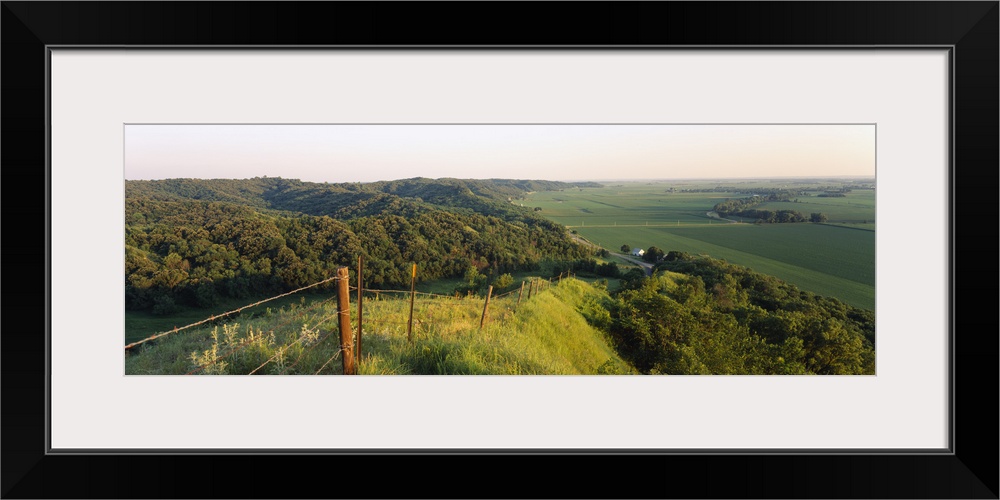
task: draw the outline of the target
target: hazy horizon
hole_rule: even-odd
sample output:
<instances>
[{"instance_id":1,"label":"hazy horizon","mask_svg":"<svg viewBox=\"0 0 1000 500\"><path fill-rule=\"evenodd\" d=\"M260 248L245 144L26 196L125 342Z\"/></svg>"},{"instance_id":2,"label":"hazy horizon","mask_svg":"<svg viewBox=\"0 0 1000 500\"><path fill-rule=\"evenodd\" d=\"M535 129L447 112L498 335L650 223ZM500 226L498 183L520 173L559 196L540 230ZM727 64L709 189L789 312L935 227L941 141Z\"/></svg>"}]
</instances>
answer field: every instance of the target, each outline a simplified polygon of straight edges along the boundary
<instances>
[{"instance_id":1,"label":"hazy horizon","mask_svg":"<svg viewBox=\"0 0 1000 500\"><path fill-rule=\"evenodd\" d=\"M600 183L619 182L694 182L717 181L811 180L840 179L875 179L874 175L870 176L862 175L857 176L849 175L826 175L822 176L789 176L767 177L726 177L704 178L609 178L571 179L557 180L560 182L572 183L577 182L596 182ZM528 178L486 177L482 178L468 177L430 177L422 176L387 178L370 181L308 181L292 177L277 175L262 175L250 177L169 177L158 179L125 179L131 181L145 180L149 181L190 179L209 180L243 180L257 178L279 178L289 180L299 180L303 182L341 184L346 183L359 183L364 184L380 182L387 182L419 178L424 178L434 180L449 179L470 180L487 180L491 179L545 181L556 181L556 180L542 177Z\"/></svg>"},{"instance_id":2,"label":"hazy horizon","mask_svg":"<svg viewBox=\"0 0 1000 500\"><path fill-rule=\"evenodd\" d=\"M313 182L372 182L413 178L524 179L576 182L660 181L875 177L875 125L134 125L125 125L125 179L148 180L177 178L218 179L277 177Z\"/></svg>"}]
</instances>

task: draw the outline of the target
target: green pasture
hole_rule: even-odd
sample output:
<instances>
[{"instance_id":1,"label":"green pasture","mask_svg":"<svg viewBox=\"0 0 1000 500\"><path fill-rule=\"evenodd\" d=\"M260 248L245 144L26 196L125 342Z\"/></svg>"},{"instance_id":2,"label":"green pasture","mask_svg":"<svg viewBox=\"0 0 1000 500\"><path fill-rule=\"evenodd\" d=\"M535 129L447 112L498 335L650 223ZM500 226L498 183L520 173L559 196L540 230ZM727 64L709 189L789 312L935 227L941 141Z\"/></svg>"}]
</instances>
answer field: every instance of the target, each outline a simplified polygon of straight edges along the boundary
<instances>
[{"instance_id":1,"label":"green pasture","mask_svg":"<svg viewBox=\"0 0 1000 500\"><path fill-rule=\"evenodd\" d=\"M789 209L808 215L813 212L825 213L830 221L825 224L800 223L796 224L733 224L710 218L707 214L715 204L728 198L741 198L747 195L736 192L680 192L685 189L710 189L719 186L742 188L769 187L814 189L818 186L835 187L835 180L799 181L757 179L759 180L611 182L604 187L533 193L523 202L525 206L540 207L542 215L570 227L587 240L615 252L624 244L634 247L658 246L666 251L675 250L721 258L788 281L807 291L835 297L855 306L875 310L875 190L855 189L843 197L798 196L799 202L772 202L758 206L772 210Z\"/></svg>"},{"instance_id":2,"label":"green pasture","mask_svg":"<svg viewBox=\"0 0 1000 500\"><path fill-rule=\"evenodd\" d=\"M861 222L856 223L854 222L827 222L826 225L841 227L860 230L870 231L874 232L876 229L876 224L873 222L869 222L865 223Z\"/></svg>"},{"instance_id":3,"label":"green pasture","mask_svg":"<svg viewBox=\"0 0 1000 500\"><path fill-rule=\"evenodd\" d=\"M669 184L643 185L630 184L618 187L588 188L573 191L532 193L523 203L527 207L540 207L544 216L562 224L575 228L579 226L622 225L709 224L709 217L705 214L717 203L735 195L724 193L668 193Z\"/></svg>"},{"instance_id":4,"label":"green pasture","mask_svg":"<svg viewBox=\"0 0 1000 500\"><path fill-rule=\"evenodd\" d=\"M652 226L719 223L710 219L707 214L715 204L727 199L742 198L748 195L735 192L710 192L688 193L681 190L712 188L719 185L750 188L763 187L802 188L816 188L812 183L770 183L765 180L751 182L745 181L737 182L723 181L718 183L653 182L632 182L615 184L599 188L584 188L564 191L531 193L523 202L524 206L541 208L541 213L548 218L570 227L639 225ZM875 222L875 192L871 190L855 190L842 197L799 196L797 202L772 202L763 204L756 208L777 210L788 209L808 215L814 212L825 213L832 223L871 224Z\"/></svg>"},{"instance_id":5,"label":"green pasture","mask_svg":"<svg viewBox=\"0 0 1000 500\"><path fill-rule=\"evenodd\" d=\"M874 223L876 219L875 202L875 192L868 190L850 192L844 197L818 197L814 196L798 198L799 202L770 202L762 204L755 208L775 210L793 210L808 216L812 213L817 212L826 214L830 222L861 223Z\"/></svg>"}]
</instances>

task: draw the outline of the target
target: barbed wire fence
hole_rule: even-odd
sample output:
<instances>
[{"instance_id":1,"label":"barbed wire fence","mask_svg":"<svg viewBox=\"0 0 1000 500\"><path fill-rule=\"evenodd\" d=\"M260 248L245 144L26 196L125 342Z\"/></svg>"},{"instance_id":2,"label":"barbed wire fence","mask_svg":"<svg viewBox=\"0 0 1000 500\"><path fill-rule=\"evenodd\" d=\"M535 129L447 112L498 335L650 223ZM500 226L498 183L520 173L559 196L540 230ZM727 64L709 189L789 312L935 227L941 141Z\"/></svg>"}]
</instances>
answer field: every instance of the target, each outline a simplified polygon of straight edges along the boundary
<instances>
[{"instance_id":1,"label":"barbed wire fence","mask_svg":"<svg viewBox=\"0 0 1000 500\"><path fill-rule=\"evenodd\" d=\"M340 279L333 277L284 293L255 302L227 312L211 316L202 320L180 327L176 327L171 330L158 333L143 339L126 345L123 349L128 350L145 343L165 336L171 334L220 319L256 306L312 288L333 281Z\"/></svg>"},{"instance_id":2,"label":"barbed wire fence","mask_svg":"<svg viewBox=\"0 0 1000 500\"><path fill-rule=\"evenodd\" d=\"M268 365L275 365L271 374L287 374L296 369L305 356L339 334L340 342L326 361L312 374L319 375L337 359L341 360L343 374L357 374L357 363L361 360L362 338L366 332L387 332L391 326L394 332L401 333L404 326L408 342L413 343L414 323L425 334L433 334L435 330L435 313L449 307L460 307L472 311L471 304L482 303L482 311L479 317L479 330L495 318L496 314L490 314L490 304L509 299L501 304L500 320L512 318L520 305L553 285L558 285L564 277L575 276L570 270L551 278L535 277L522 281L520 286L493 296L493 286L488 287L485 297L474 296L471 291L464 294L444 294L414 290L418 271L415 263L412 268L410 290L396 289L368 289L363 286L363 261L360 257L356 271L357 286L351 286L348 267L340 267L335 276L222 313L183 326L160 332L124 346L126 352L151 341L223 319L257 306L332 282L336 282L336 293L331 297L313 302L283 315L278 323L254 333L253 326L249 326L249 334L237 342L227 337L227 348L220 355L213 350L207 362L203 361L184 374L216 373L213 368L225 363L252 345L275 340L279 334L286 340L272 355L246 374L251 375L262 373ZM398 295L409 300L409 312L405 321L379 317L378 307L374 314L362 315L364 303L379 304L383 295ZM293 362L286 365L284 355L301 344L301 349ZM354 301L357 313L357 327L351 324L351 294L355 297ZM337 304L334 311L327 314L326 310L335 300ZM338 319L335 326L329 324L334 318ZM212 337L217 341L216 333L213 329ZM416 308L418 296L420 307Z\"/></svg>"},{"instance_id":3,"label":"barbed wire fence","mask_svg":"<svg viewBox=\"0 0 1000 500\"><path fill-rule=\"evenodd\" d=\"M205 364L201 365L186 373L189 375L195 374L213 366L222 361L235 355L247 347L259 341L261 337L250 334L222 355ZM333 297L320 301L316 301L309 305L297 311L297 314L288 314L284 315L284 319L277 325L271 327L265 332L272 335L276 331L280 331L292 323L302 320L308 312L331 302L334 298Z\"/></svg>"}]
</instances>

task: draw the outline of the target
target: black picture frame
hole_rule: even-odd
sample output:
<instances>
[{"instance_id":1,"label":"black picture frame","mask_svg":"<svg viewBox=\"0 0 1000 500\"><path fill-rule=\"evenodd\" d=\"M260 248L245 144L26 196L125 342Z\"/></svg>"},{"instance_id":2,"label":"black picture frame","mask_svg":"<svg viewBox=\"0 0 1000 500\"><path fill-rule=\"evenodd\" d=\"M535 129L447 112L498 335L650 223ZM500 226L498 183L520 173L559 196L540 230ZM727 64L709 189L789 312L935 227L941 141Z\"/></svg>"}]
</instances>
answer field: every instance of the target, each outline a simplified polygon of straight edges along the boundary
<instances>
[{"instance_id":1,"label":"black picture frame","mask_svg":"<svg viewBox=\"0 0 1000 500\"><path fill-rule=\"evenodd\" d=\"M8 237L1 250L9 272L2 337L2 494L4 498L204 498L401 497L810 498L998 498L996 267L992 267L998 240L993 215L997 214L998 140L998 18L999 2L788 2L450 3L198 2L3 2L2 7L2 163L5 179L4 223ZM71 46L416 46L550 46L633 47L734 45L807 47L952 46L953 95L952 222L951 229L953 349L951 454L724 454L648 455L620 454L383 454L341 455L299 454L48 454L45 430L47 413L48 231L42 215L47 213L47 46ZM310 472L316 465L330 473L317 476ZM461 488L470 481L483 489L472 491Z\"/></svg>"}]
</instances>

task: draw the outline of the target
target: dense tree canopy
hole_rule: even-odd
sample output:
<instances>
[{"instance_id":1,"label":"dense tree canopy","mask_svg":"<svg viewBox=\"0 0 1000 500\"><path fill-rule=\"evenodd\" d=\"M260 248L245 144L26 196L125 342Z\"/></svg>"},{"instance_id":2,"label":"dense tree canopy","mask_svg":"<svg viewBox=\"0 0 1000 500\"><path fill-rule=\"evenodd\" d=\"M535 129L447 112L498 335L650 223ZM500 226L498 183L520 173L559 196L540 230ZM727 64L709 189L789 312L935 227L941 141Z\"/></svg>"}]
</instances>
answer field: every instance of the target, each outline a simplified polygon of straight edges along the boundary
<instances>
[{"instance_id":1,"label":"dense tree canopy","mask_svg":"<svg viewBox=\"0 0 1000 500\"><path fill-rule=\"evenodd\" d=\"M874 313L846 305L837 300L802 291L778 279L707 257L695 257L672 250L658 267L654 277L633 277L607 307L609 317L605 326L618 352L643 373L678 374L874 374ZM680 274L663 275L662 270Z\"/></svg>"},{"instance_id":2,"label":"dense tree canopy","mask_svg":"<svg viewBox=\"0 0 1000 500\"><path fill-rule=\"evenodd\" d=\"M666 253L659 248L655 246L651 246L642 254L642 259L648 262L655 263L662 259Z\"/></svg>"},{"instance_id":3,"label":"dense tree canopy","mask_svg":"<svg viewBox=\"0 0 1000 500\"><path fill-rule=\"evenodd\" d=\"M352 266L362 254L366 259L366 282L374 286L408 285L410 263L419 263L421 280L463 276L470 266L494 275L517 270L531 270L543 259L573 260L589 256L591 251L569 239L563 227L511 202L530 189L562 189L576 185L546 181L430 179L413 179L365 184L318 184L278 178L259 178L240 180L212 180L180 179L126 182L126 243L125 254L126 306L131 309L150 309L166 315L180 305L211 306L222 297L242 298L283 291L322 280L342 265Z\"/></svg>"}]
</instances>

